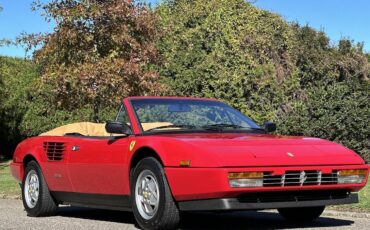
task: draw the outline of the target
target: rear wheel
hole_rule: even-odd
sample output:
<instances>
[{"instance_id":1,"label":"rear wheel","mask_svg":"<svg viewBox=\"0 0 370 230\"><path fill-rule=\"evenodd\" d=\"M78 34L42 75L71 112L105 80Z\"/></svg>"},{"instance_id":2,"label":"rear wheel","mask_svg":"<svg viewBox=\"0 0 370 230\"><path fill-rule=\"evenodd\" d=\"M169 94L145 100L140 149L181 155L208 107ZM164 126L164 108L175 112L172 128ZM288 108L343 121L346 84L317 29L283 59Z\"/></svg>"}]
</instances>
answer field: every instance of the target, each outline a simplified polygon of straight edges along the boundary
<instances>
[{"instance_id":1,"label":"rear wheel","mask_svg":"<svg viewBox=\"0 0 370 230\"><path fill-rule=\"evenodd\" d=\"M155 158L150 157L142 159L135 168L131 176L131 181L132 207L135 218L139 225L144 229L175 229L180 220L179 211L174 201L165 176L162 166Z\"/></svg>"},{"instance_id":2,"label":"rear wheel","mask_svg":"<svg viewBox=\"0 0 370 230\"><path fill-rule=\"evenodd\" d=\"M278 209L279 213L286 219L290 221L303 221L308 222L313 221L313 220L318 218L323 212L325 208L325 206L321 206L317 207L310 207L290 208L284 208Z\"/></svg>"},{"instance_id":3,"label":"rear wheel","mask_svg":"<svg viewBox=\"0 0 370 230\"><path fill-rule=\"evenodd\" d=\"M25 174L22 185L22 199L24 207L28 215L34 217L43 216L47 216L55 214L58 206L57 205L53 198L52 198L46 183L39 166L35 161L31 161L26 165Z\"/></svg>"}]
</instances>

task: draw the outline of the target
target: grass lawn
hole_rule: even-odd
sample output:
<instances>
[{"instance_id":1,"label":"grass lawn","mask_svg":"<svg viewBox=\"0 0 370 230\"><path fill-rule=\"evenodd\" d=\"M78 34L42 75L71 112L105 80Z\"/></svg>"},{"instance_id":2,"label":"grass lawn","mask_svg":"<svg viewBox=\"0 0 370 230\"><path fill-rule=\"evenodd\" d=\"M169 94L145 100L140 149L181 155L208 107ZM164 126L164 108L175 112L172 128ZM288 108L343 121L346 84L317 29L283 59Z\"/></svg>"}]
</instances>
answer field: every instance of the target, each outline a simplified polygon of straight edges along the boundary
<instances>
[{"instance_id":1,"label":"grass lawn","mask_svg":"<svg viewBox=\"0 0 370 230\"><path fill-rule=\"evenodd\" d=\"M10 161L6 162L0 162L0 198L20 198L21 194L21 190L19 185L16 181L11 175L9 165Z\"/></svg>"},{"instance_id":2,"label":"grass lawn","mask_svg":"<svg viewBox=\"0 0 370 230\"><path fill-rule=\"evenodd\" d=\"M10 161L6 162L0 163L0 198L21 198L21 191L19 185L11 175L9 165ZM360 197L360 203L351 205L333 206L329 207L332 209L338 210L353 211L357 211L370 212L370 181L365 188L361 190L359 195Z\"/></svg>"},{"instance_id":3,"label":"grass lawn","mask_svg":"<svg viewBox=\"0 0 370 230\"><path fill-rule=\"evenodd\" d=\"M370 212L370 182L368 182L368 183L359 193L359 198L360 202L357 204L348 205L344 205L334 206L330 207L331 209L347 211L362 212Z\"/></svg>"}]
</instances>

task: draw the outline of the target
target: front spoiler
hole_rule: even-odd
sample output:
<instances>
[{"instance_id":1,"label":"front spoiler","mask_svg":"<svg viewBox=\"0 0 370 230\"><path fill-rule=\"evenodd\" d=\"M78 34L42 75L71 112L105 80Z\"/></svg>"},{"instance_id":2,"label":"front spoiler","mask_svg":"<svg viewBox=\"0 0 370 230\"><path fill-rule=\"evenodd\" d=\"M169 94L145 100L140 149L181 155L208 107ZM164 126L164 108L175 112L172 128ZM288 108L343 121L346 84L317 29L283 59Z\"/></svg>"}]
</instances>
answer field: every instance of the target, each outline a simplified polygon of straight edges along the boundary
<instances>
[{"instance_id":1,"label":"front spoiler","mask_svg":"<svg viewBox=\"0 0 370 230\"><path fill-rule=\"evenodd\" d=\"M354 194L348 194L348 196L340 198L333 198L321 200L292 201L265 202L251 202L249 201L245 202L241 199L237 198L233 198L211 199L205 200L187 201L179 202L179 209L182 211L210 211L233 210L252 210L271 209L284 208L307 207L323 206L332 205L347 204L358 203L358 193Z\"/></svg>"}]
</instances>

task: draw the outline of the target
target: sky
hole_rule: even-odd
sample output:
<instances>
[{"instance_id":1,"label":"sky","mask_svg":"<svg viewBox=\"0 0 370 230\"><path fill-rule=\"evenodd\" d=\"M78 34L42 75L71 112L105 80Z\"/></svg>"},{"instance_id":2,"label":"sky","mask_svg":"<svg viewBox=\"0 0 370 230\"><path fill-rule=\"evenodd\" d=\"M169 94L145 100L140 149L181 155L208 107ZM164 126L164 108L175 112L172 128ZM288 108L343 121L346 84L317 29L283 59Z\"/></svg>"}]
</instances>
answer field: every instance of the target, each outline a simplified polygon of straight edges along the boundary
<instances>
[{"instance_id":1,"label":"sky","mask_svg":"<svg viewBox=\"0 0 370 230\"><path fill-rule=\"evenodd\" d=\"M302 25L308 25L316 29L325 31L331 40L332 44L336 44L340 38L348 38L352 39L356 42L364 42L366 51L370 52L370 0L252 0L253 4L258 7L264 9L274 12L280 15L288 21L298 22ZM13 39L23 32L29 33L48 32L53 31L53 24L47 23L44 18L40 15L40 12L31 12L31 6L32 0L0 0L0 5L3 9L0 13L0 39L4 38ZM23 48L11 46L12 47L0 47L0 55L25 57L25 52ZM148 0L154 5L160 1L156 0Z\"/></svg>"}]
</instances>

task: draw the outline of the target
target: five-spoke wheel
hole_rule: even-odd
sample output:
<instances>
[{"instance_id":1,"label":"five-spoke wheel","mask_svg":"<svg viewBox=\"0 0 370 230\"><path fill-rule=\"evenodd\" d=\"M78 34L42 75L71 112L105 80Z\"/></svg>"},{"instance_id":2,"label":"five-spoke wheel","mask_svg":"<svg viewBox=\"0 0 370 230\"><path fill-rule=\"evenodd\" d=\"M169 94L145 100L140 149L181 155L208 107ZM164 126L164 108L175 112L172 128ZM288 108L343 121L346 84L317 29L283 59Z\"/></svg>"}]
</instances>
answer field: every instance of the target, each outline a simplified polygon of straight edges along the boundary
<instances>
[{"instance_id":1,"label":"five-spoke wheel","mask_svg":"<svg viewBox=\"0 0 370 230\"><path fill-rule=\"evenodd\" d=\"M25 175L22 182L22 198L23 204L28 215L33 217L40 216L46 216L51 215L55 213L58 207L51 195L40 168L36 161L30 161L25 167Z\"/></svg>"},{"instance_id":2,"label":"five-spoke wheel","mask_svg":"<svg viewBox=\"0 0 370 230\"><path fill-rule=\"evenodd\" d=\"M30 170L27 175L25 181L25 189L24 194L25 200L28 206L28 207L33 208L36 206L39 196L39 188L40 184L39 183L39 179L37 174L35 170Z\"/></svg>"},{"instance_id":3,"label":"five-spoke wheel","mask_svg":"<svg viewBox=\"0 0 370 230\"><path fill-rule=\"evenodd\" d=\"M135 193L136 205L140 214L143 218L148 220L154 216L158 209L159 203L159 191L158 184L153 173L148 170L143 170L139 175L136 184L135 189Z\"/></svg>"},{"instance_id":4,"label":"five-spoke wheel","mask_svg":"<svg viewBox=\"0 0 370 230\"><path fill-rule=\"evenodd\" d=\"M166 179L163 168L159 161L151 157L140 160L131 174L130 180L131 184L132 204L133 212L136 220L142 229L175 229L180 220L179 211L173 198Z\"/></svg>"}]
</instances>

